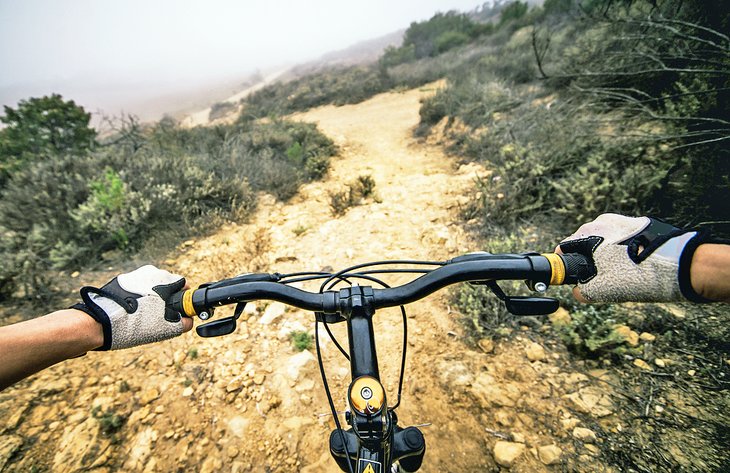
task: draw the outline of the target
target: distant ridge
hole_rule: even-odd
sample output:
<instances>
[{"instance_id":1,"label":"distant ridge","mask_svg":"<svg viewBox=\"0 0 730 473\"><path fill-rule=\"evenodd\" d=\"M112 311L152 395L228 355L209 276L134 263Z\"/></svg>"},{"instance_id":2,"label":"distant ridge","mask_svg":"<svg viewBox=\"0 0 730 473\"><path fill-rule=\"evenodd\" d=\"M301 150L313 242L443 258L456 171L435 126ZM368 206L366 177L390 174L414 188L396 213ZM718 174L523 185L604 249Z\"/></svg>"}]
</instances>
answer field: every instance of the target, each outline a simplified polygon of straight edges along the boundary
<instances>
[{"instance_id":1,"label":"distant ridge","mask_svg":"<svg viewBox=\"0 0 730 473\"><path fill-rule=\"evenodd\" d=\"M343 66L365 65L373 63L377 61L388 46L400 46L402 42L406 29L402 29L380 37L356 43L346 48L328 53L315 60L294 66L281 77L285 80L291 79L332 67Z\"/></svg>"}]
</instances>

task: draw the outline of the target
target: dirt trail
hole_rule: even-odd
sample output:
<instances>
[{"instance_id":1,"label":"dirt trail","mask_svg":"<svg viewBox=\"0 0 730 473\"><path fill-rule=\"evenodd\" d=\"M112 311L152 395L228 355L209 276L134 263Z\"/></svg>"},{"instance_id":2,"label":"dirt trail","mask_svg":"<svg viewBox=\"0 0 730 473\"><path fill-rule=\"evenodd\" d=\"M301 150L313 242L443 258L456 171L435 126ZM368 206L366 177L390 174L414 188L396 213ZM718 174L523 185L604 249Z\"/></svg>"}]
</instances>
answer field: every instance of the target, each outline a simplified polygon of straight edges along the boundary
<instances>
[{"instance_id":1,"label":"dirt trail","mask_svg":"<svg viewBox=\"0 0 730 473\"><path fill-rule=\"evenodd\" d=\"M191 334L159 345L106 354L92 353L52 368L0 394L0 471L137 471L338 471L328 452L326 442L333 426L313 352L295 352L287 336L293 330L313 330L313 315L274 304L247 311L237 333L217 339L201 339ZM341 107L328 106L297 115L296 119L314 122L342 148L326 180L306 185L289 203L279 203L265 197L249 224L228 224L209 237L184 243L164 264L186 276L192 285L256 269L283 272L343 267L362 262L394 258L443 259L476 249L457 222L457 212L475 177L488 174L477 165L458 166L438 148L415 141L411 131L418 122L419 99L433 89L379 95L361 104ZM403 402L398 412L402 425L426 423L427 456L422 471L496 471L494 443L508 437L516 442L508 446L520 455L512 461L499 451L497 461L512 463L512 471L603 470L593 456L601 450L591 441L577 442L570 436L574 426L611 415L611 402L589 378L571 371L558 347L533 345L528 332L491 348L486 340L482 350L465 346L457 313L450 310L446 293L409 305L409 347ZM382 375L390 400L394 399L402 336L399 311L379 311L375 327ZM362 174L374 177L376 196L335 219L329 209L329 195ZM339 410L344 408L344 393L349 380L348 364L329 340L323 340L323 351L330 383ZM344 327L334 327L335 336L346 342ZM122 427L114 427L115 414L126 419Z\"/></svg>"}]
</instances>

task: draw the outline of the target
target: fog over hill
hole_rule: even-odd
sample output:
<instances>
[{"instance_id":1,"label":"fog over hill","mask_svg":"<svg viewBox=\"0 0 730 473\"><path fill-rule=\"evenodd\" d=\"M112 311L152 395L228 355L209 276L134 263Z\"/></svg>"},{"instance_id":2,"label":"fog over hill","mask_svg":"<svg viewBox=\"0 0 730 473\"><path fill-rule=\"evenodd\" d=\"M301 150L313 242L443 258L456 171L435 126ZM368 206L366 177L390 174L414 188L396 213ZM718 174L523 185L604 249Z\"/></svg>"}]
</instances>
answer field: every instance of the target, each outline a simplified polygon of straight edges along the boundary
<instances>
[{"instance_id":1,"label":"fog over hill","mask_svg":"<svg viewBox=\"0 0 730 473\"><path fill-rule=\"evenodd\" d=\"M302 70L323 64L344 64L375 59L385 45L397 43L402 31L413 21L425 20L438 11L473 10L480 2L472 0L435 0L388 2L384 0L355 4L326 0L307 2L275 0L264 5L232 0L212 0L204 3L193 0L161 0L154 2L139 0L103 4L92 0L69 0L62 3L49 0L28 0L23 2L0 2L0 44L0 104L14 106L19 99L57 93L74 100L92 112L103 109L106 114L134 113L144 120L159 119L164 113L183 114L225 99L249 87L252 75L266 76L298 64L308 64ZM357 46L341 50L350 43Z\"/></svg>"}]
</instances>

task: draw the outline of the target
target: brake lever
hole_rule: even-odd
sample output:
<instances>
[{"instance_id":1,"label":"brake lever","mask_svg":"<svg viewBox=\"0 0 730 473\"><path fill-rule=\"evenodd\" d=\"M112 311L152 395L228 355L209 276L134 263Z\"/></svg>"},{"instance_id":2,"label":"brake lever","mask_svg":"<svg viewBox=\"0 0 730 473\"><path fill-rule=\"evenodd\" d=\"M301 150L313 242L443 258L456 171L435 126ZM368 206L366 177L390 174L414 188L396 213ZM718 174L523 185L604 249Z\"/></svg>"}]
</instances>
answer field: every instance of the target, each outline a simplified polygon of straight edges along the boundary
<instances>
[{"instance_id":1,"label":"brake lever","mask_svg":"<svg viewBox=\"0 0 730 473\"><path fill-rule=\"evenodd\" d=\"M226 317L200 325L201 326L196 327L196 333L200 336L206 338L216 337L231 334L237 327L237 321L240 317L246 305L246 302L239 302L235 307L233 316Z\"/></svg>"},{"instance_id":2,"label":"brake lever","mask_svg":"<svg viewBox=\"0 0 730 473\"><path fill-rule=\"evenodd\" d=\"M559 302L557 299L545 297L521 296L508 296L494 280L488 281L479 281L472 284L487 286L498 298L504 302L506 308L511 314L520 316L539 315L548 315L559 309Z\"/></svg>"}]
</instances>

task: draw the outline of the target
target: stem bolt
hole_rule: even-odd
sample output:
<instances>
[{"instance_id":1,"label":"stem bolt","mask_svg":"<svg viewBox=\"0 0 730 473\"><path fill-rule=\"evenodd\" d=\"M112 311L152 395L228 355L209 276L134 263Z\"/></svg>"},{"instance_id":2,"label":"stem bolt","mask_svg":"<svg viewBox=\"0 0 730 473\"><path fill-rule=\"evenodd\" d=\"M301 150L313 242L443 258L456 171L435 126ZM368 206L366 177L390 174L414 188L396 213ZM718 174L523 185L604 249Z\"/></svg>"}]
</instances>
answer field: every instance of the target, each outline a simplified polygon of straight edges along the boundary
<instances>
[{"instance_id":1,"label":"stem bolt","mask_svg":"<svg viewBox=\"0 0 730 473\"><path fill-rule=\"evenodd\" d=\"M537 282L534 286L536 292L543 293L547 291L548 287L544 282Z\"/></svg>"}]
</instances>

